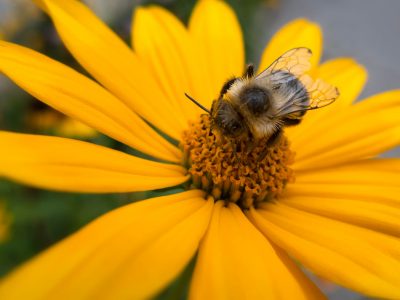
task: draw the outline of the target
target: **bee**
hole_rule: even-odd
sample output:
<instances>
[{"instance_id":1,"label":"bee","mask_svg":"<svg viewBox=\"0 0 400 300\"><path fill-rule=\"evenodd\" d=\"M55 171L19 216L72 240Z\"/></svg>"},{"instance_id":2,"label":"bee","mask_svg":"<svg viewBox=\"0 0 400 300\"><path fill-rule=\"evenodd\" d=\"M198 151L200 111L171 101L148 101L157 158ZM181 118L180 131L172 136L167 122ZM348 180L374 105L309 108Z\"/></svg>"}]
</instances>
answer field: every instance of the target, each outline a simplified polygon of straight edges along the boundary
<instances>
[{"instance_id":1,"label":"bee","mask_svg":"<svg viewBox=\"0 0 400 300\"><path fill-rule=\"evenodd\" d=\"M339 95L338 89L320 79L313 80L306 72L311 68L310 60L312 53L310 49L303 47L290 49L277 59L266 69L256 76L253 65L248 65L243 76L230 79L223 86L217 99L213 101L210 111L202 106L195 100L185 93L188 98L198 105L210 115L212 128L225 137L234 140L246 140L256 142L262 139L266 139L268 147L274 144L280 139L284 126L291 126L299 124L307 111L323 107L333 103Z\"/></svg>"}]
</instances>

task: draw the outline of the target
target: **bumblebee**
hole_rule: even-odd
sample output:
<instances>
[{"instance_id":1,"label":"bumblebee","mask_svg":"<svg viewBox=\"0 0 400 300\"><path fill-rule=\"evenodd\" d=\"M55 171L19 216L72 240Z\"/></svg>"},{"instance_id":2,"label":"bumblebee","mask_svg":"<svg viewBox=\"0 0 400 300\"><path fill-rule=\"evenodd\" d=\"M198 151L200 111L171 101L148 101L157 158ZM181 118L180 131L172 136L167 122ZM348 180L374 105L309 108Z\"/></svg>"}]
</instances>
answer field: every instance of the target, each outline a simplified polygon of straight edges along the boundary
<instances>
[{"instance_id":1,"label":"bumblebee","mask_svg":"<svg viewBox=\"0 0 400 300\"><path fill-rule=\"evenodd\" d=\"M210 114L213 129L228 139L257 141L266 139L268 145L273 145L280 137L285 126L291 126L299 124L307 111L327 106L336 100L339 95L338 89L320 79L313 80L306 72L311 68L310 60L312 53L310 49L302 47L289 50L277 59L266 69L259 74L255 76L253 64L248 66L243 76L228 80L221 89L218 99L213 101L211 110L208 110L197 103L194 99L187 95L186 96Z\"/></svg>"}]
</instances>

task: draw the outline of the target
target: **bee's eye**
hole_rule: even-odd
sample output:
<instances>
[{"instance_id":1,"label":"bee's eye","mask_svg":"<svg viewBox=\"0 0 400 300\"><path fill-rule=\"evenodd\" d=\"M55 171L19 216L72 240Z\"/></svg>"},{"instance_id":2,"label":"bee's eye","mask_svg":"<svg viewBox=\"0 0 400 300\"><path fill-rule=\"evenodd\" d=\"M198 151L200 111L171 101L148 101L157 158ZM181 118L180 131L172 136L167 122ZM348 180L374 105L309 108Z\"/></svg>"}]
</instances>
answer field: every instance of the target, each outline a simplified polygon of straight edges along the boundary
<instances>
[{"instance_id":1,"label":"bee's eye","mask_svg":"<svg viewBox=\"0 0 400 300\"><path fill-rule=\"evenodd\" d=\"M232 118L224 129L224 134L227 136L234 137L238 136L242 133L244 128L240 121L233 119Z\"/></svg>"},{"instance_id":2,"label":"bee's eye","mask_svg":"<svg viewBox=\"0 0 400 300\"><path fill-rule=\"evenodd\" d=\"M265 112L269 109L270 102L268 93L266 90L256 87L252 87L243 91L240 96L241 101L246 105L250 112L257 116Z\"/></svg>"},{"instance_id":3,"label":"bee's eye","mask_svg":"<svg viewBox=\"0 0 400 300\"><path fill-rule=\"evenodd\" d=\"M237 129L241 128L241 124L235 121L231 124L230 128L233 130L239 130Z\"/></svg>"},{"instance_id":4,"label":"bee's eye","mask_svg":"<svg viewBox=\"0 0 400 300\"><path fill-rule=\"evenodd\" d=\"M214 109L212 110L213 114L212 118L215 125L217 129L221 131L223 135L230 137L234 137L238 136L243 133L243 131L245 128L242 122L242 118L232 105L232 104L220 98L214 105Z\"/></svg>"}]
</instances>

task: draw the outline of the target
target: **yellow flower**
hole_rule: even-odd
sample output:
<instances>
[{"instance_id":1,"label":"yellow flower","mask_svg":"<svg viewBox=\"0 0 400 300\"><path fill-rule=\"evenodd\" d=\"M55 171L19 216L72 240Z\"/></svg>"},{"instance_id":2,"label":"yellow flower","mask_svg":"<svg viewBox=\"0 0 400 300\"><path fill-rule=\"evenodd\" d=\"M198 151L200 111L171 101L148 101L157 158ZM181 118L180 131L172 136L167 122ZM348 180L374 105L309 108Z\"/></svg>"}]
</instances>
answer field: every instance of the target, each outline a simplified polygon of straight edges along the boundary
<instances>
[{"instance_id":1,"label":"yellow flower","mask_svg":"<svg viewBox=\"0 0 400 300\"><path fill-rule=\"evenodd\" d=\"M400 299L400 252L399 159L376 159L381 152L400 144L400 91L386 92L352 105L366 82L366 71L351 59L341 58L318 65L322 50L322 36L318 26L306 20L295 20L279 31L264 50L260 70L288 49L301 46L313 49L313 74L340 88L341 98L330 106L308 114L302 124L285 132L291 148L296 154L294 163L288 167L271 168L271 175L294 169L295 183L289 182L280 197L254 206L216 201L200 189L194 189L125 206L108 213L11 273L0 285L0 299L141 299L153 296L166 286L181 272L198 250L198 254L189 294L190 299L318 299L324 297L298 267L292 258L322 277L370 296ZM0 175L33 186L63 191L100 193L144 191L175 186L189 181L202 187L217 187L217 178L206 178L179 164L183 160L191 165L179 149L161 136L149 123L185 146L203 147L202 141L193 141L201 110L182 96L185 91L209 108L226 78L242 74L245 62L241 30L234 13L226 4L217 0L203 0L196 5L187 30L173 15L161 8L153 6L136 10L132 31L133 52L81 3L74 0L38 0L39 5L48 13L66 46L98 83L61 64L31 50L6 42L0 42L0 70L28 92L49 105L107 135L162 161L155 162L96 145L70 139L0 132ZM291 155L285 139L275 155ZM247 168L248 175L259 170Z\"/></svg>"},{"instance_id":2,"label":"yellow flower","mask_svg":"<svg viewBox=\"0 0 400 300\"><path fill-rule=\"evenodd\" d=\"M90 127L74 119L66 117L58 112L51 109L38 109L40 110L29 112L27 119L27 125L31 128L42 130L46 132L53 132L57 135L65 137L83 138L86 139L92 138L96 136L97 132Z\"/></svg>"}]
</instances>

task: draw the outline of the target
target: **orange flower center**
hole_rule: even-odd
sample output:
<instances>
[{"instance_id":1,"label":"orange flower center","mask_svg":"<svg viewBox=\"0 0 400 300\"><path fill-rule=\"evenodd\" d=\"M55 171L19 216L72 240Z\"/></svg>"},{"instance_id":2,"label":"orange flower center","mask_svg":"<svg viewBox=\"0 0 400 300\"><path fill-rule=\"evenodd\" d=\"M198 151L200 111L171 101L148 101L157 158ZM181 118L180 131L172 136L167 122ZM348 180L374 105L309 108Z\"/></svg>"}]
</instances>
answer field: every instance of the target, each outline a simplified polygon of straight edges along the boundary
<instances>
[{"instance_id":1,"label":"orange flower center","mask_svg":"<svg viewBox=\"0 0 400 300\"><path fill-rule=\"evenodd\" d=\"M189 188L203 189L217 200L223 200L237 203L243 209L247 209L252 205L257 206L258 203L276 198L282 193L287 183L294 181L294 172L289 166L294 162L294 152L290 151L288 139L284 135L275 145L268 147L265 139L259 141L253 145L249 145L249 141L240 141L228 139L216 134L210 127L210 115L202 115L199 122L193 122L184 133L181 145L184 155L184 165L191 176Z\"/></svg>"}]
</instances>

